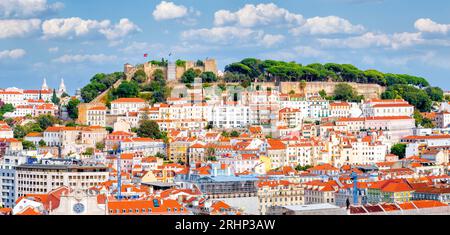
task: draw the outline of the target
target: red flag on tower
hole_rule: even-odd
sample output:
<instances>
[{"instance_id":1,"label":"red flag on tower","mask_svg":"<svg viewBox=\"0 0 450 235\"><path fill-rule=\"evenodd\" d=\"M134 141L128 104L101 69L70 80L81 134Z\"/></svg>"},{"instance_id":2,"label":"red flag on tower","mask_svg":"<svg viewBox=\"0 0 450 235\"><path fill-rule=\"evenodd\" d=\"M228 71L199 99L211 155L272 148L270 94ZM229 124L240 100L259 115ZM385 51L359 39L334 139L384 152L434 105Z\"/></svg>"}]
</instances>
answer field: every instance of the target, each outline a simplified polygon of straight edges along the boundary
<instances>
[{"instance_id":1,"label":"red flag on tower","mask_svg":"<svg viewBox=\"0 0 450 235\"><path fill-rule=\"evenodd\" d=\"M144 53L144 58L147 58L148 56L147 52L145 55Z\"/></svg>"}]
</instances>

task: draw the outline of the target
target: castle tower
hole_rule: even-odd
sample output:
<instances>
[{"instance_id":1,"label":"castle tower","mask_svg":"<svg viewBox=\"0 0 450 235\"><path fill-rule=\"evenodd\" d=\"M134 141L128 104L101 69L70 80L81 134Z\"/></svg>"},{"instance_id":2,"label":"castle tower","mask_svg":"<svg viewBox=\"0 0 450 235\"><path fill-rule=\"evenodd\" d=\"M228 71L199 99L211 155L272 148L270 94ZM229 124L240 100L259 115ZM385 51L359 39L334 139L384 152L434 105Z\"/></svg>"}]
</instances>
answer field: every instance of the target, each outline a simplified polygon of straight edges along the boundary
<instances>
[{"instance_id":1,"label":"castle tower","mask_svg":"<svg viewBox=\"0 0 450 235\"><path fill-rule=\"evenodd\" d=\"M66 87L64 83L64 79L61 79L61 82L59 87L58 94L60 96L64 93L66 92Z\"/></svg>"},{"instance_id":2,"label":"castle tower","mask_svg":"<svg viewBox=\"0 0 450 235\"><path fill-rule=\"evenodd\" d=\"M43 81L42 88L40 89L45 90L49 90L49 88L47 84L46 78L45 77Z\"/></svg>"}]
</instances>

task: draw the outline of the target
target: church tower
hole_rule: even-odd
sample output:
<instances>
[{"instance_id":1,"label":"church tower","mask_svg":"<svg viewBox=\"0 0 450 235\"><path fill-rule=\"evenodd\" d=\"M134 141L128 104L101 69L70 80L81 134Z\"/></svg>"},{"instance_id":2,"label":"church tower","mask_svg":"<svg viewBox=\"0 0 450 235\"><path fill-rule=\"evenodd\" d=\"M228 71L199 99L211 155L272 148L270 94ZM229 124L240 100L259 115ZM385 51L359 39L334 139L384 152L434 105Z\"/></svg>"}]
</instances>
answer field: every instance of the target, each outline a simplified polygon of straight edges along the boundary
<instances>
[{"instance_id":1,"label":"church tower","mask_svg":"<svg viewBox=\"0 0 450 235\"><path fill-rule=\"evenodd\" d=\"M49 88L47 84L46 78L44 78L41 90L49 90Z\"/></svg>"},{"instance_id":2,"label":"church tower","mask_svg":"<svg viewBox=\"0 0 450 235\"><path fill-rule=\"evenodd\" d=\"M64 79L61 79L61 82L59 87L58 94L60 96L64 93L66 93L66 87L64 83Z\"/></svg>"}]
</instances>

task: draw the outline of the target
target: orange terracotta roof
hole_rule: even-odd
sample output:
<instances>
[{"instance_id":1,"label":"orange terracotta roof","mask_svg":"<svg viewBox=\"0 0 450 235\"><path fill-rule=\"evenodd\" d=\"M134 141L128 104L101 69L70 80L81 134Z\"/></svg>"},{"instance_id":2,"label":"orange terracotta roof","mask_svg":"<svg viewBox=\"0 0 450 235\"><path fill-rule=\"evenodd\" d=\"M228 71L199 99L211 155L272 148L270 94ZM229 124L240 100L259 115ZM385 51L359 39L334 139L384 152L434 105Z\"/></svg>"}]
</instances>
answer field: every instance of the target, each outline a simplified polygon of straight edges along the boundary
<instances>
[{"instance_id":1,"label":"orange terracotta roof","mask_svg":"<svg viewBox=\"0 0 450 235\"><path fill-rule=\"evenodd\" d=\"M145 100L144 100L140 98L120 98L111 102L112 103L145 103Z\"/></svg>"}]
</instances>

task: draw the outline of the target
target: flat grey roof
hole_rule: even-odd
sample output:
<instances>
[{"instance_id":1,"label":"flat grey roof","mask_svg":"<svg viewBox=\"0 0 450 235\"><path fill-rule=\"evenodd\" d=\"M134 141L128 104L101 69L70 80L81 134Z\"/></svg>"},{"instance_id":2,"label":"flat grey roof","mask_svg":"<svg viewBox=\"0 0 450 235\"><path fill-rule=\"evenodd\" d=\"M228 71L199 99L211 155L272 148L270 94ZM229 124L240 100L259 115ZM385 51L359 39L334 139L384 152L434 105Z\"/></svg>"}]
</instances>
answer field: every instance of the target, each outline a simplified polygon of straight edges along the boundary
<instances>
[{"instance_id":1,"label":"flat grey roof","mask_svg":"<svg viewBox=\"0 0 450 235\"><path fill-rule=\"evenodd\" d=\"M319 204L301 205L294 205L282 206L285 208L294 211L303 211L316 210L335 209L341 209L338 206L326 203L322 203L324 204Z\"/></svg>"}]
</instances>

